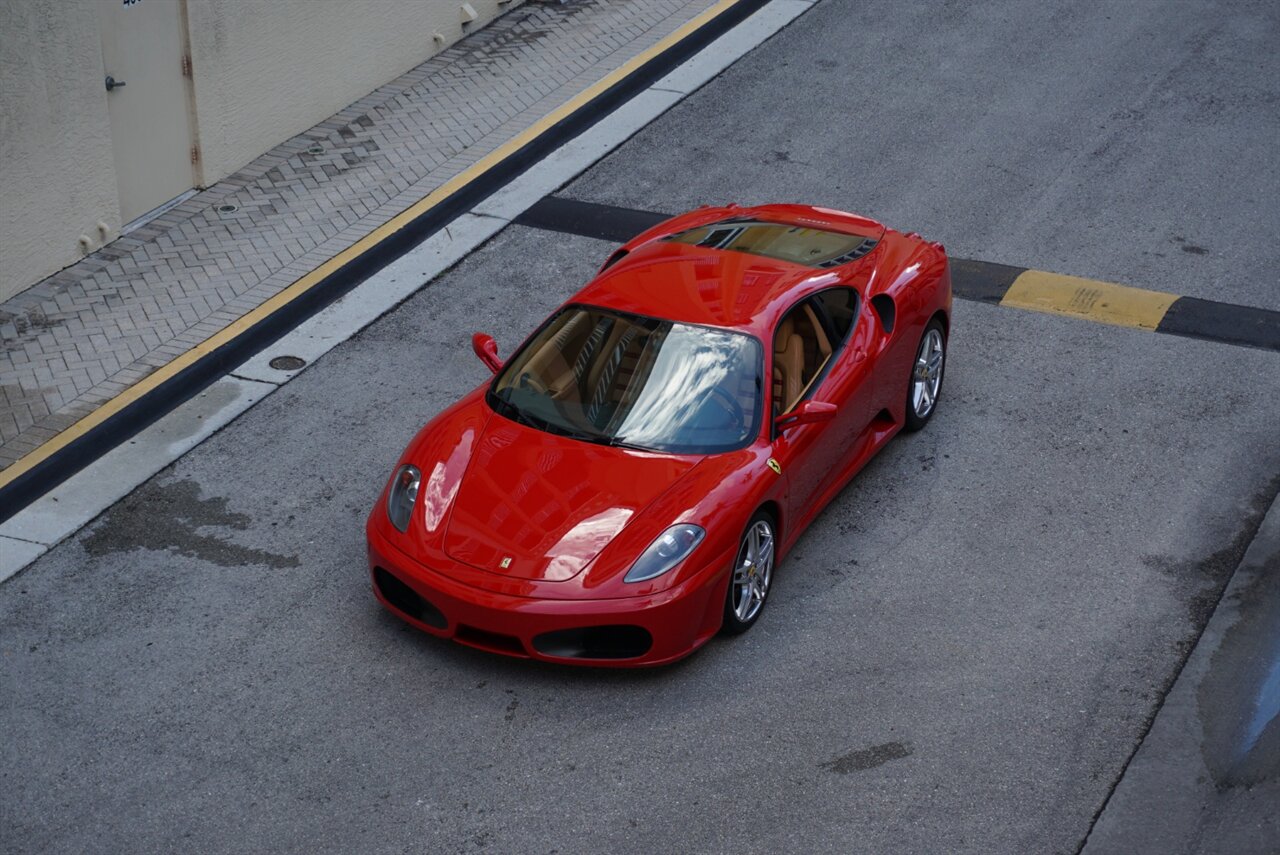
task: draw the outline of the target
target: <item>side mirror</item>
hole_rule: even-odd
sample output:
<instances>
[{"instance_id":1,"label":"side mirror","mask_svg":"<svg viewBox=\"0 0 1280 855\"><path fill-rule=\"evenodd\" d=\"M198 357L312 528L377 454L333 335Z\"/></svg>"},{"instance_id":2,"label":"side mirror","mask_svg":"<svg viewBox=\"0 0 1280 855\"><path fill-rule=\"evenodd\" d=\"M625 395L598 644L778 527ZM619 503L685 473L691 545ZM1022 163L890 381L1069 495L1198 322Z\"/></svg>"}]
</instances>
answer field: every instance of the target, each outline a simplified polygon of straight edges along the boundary
<instances>
[{"instance_id":1,"label":"side mirror","mask_svg":"<svg viewBox=\"0 0 1280 855\"><path fill-rule=\"evenodd\" d=\"M473 351L486 366L495 374L503 365L498 355L496 343L492 336L482 333L475 333L472 338Z\"/></svg>"},{"instance_id":2,"label":"side mirror","mask_svg":"<svg viewBox=\"0 0 1280 855\"><path fill-rule=\"evenodd\" d=\"M784 429L799 425L829 421L833 419L837 413L837 406L830 403L815 401L806 401L791 411L775 420L775 428Z\"/></svg>"}]
</instances>

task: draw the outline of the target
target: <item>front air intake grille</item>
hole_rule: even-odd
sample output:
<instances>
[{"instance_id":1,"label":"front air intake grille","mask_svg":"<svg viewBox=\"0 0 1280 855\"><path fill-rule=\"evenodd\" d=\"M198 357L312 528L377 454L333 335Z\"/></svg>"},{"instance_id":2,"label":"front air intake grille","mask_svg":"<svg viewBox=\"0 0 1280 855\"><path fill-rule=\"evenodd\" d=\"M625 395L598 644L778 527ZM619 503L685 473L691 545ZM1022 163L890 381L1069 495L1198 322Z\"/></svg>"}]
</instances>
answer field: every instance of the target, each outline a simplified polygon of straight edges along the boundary
<instances>
[{"instance_id":1,"label":"front air intake grille","mask_svg":"<svg viewBox=\"0 0 1280 855\"><path fill-rule=\"evenodd\" d=\"M387 602L397 610L414 619L428 626L439 629L445 629L448 622L438 608L419 595L405 583L395 576L379 566L374 572L374 582L378 591Z\"/></svg>"},{"instance_id":2,"label":"front air intake grille","mask_svg":"<svg viewBox=\"0 0 1280 855\"><path fill-rule=\"evenodd\" d=\"M565 658L594 659L627 659L642 656L652 647L652 635L642 627L626 625L612 625L580 628L548 632L534 638L533 643L535 650L544 655Z\"/></svg>"},{"instance_id":3,"label":"front air intake grille","mask_svg":"<svg viewBox=\"0 0 1280 855\"><path fill-rule=\"evenodd\" d=\"M480 629L459 623L453 639L461 643L488 651L523 657L528 655L519 639L512 636Z\"/></svg>"}]
</instances>

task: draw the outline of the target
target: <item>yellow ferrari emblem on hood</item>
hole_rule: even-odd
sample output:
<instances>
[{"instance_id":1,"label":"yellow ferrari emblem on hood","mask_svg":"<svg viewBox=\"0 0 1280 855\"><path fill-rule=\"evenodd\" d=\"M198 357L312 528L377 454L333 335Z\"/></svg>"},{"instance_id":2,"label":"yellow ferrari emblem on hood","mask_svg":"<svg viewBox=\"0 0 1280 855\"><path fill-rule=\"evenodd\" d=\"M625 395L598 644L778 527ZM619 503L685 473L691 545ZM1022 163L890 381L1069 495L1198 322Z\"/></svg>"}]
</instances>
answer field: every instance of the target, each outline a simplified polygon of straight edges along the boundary
<instances>
[{"instance_id":1,"label":"yellow ferrari emblem on hood","mask_svg":"<svg viewBox=\"0 0 1280 855\"><path fill-rule=\"evenodd\" d=\"M774 471L775 473L780 475L782 471L780 465L777 460L771 457L767 462L768 467Z\"/></svg>"},{"instance_id":2,"label":"yellow ferrari emblem on hood","mask_svg":"<svg viewBox=\"0 0 1280 855\"><path fill-rule=\"evenodd\" d=\"M506 569L510 567L512 562L512 557L505 557L500 561L500 566L502 569Z\"/></svg>"}]
</instances>

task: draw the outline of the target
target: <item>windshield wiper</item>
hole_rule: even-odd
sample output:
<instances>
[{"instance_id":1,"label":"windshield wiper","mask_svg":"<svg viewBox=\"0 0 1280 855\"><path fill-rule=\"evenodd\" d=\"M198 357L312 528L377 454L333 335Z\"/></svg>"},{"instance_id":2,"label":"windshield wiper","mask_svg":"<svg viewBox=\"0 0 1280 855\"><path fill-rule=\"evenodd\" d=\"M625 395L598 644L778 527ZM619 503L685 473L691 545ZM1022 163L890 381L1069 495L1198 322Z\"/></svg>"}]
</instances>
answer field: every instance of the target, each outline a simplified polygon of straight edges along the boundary
<instances>
[{"instance_id":1,"label":"windshield wiper","mask_svg":"<svg viewBox=\"0 0 1280 855\"><path fill-rule=\"evenodd\" d=\"M602 434L582 430L578 430L560 425L555 425L550 428L550 432L558 433L567 437L596 444L610 444L609 438Z\"/></svg>"},{"instance_id":2,"label":"windshield wiper","mask_svg":"<svg viewBox=\"0 0 1280 855\"><path fill-rule=\"evenodd\" d=\"M516 422L543 432L597 444L611 444L611 439L603 434L579 429L538 417L517 406L511 402L495 395L493 399L502 405L498 412Z\"/></svg>"},{"instance_id":3,"label":"windshield wiper","mask_svg":"<svg viewBox=\"0 0 1280 855\"><path fill-rule=\"evenodd\" d=\"M555 432L549 422L530 413L497 395L492 395L494 400L501 404L501 408L495 408L500 414L520 424L545 432Z\"/></svg>"},{"instance_id":4,"label":"windshield wiper","mask_svg":"<svg viewBox=\"0 0 1280 855\"><path fill-rule=\"evenodd\" d=\"M626 449L654 453L654 449L649 447L629 442L624 438L616 437L608 441L608 446Z\"/></svg>"}]
</instances>

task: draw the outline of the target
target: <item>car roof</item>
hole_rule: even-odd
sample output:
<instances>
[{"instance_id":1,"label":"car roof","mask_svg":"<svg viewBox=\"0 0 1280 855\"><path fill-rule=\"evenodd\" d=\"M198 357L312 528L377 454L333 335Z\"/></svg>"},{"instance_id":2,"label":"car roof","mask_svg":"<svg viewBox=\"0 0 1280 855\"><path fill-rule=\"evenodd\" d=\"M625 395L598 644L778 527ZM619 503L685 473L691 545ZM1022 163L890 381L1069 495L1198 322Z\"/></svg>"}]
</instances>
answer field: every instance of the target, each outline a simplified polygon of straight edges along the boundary
<instances>
[{"instance_id":1,"label":"car roof","mask_svg":"<svg viewBox=\"0 0 1280 855\"><path fill-rule=\"evenodd\" d=\"M737 329L766 337L781 314L803 295L849 281L850 273L872 263L874 252L840 267L823 269L746 252L709 248L662 239L688 229L725 219L753 219L883 237L883 225L851 215L794 205L776 205L753 208L731 207L699 210L668 220L627 245L628 252L573 297L574 301L663 319Z\"/></svg>"}]
</instances>

